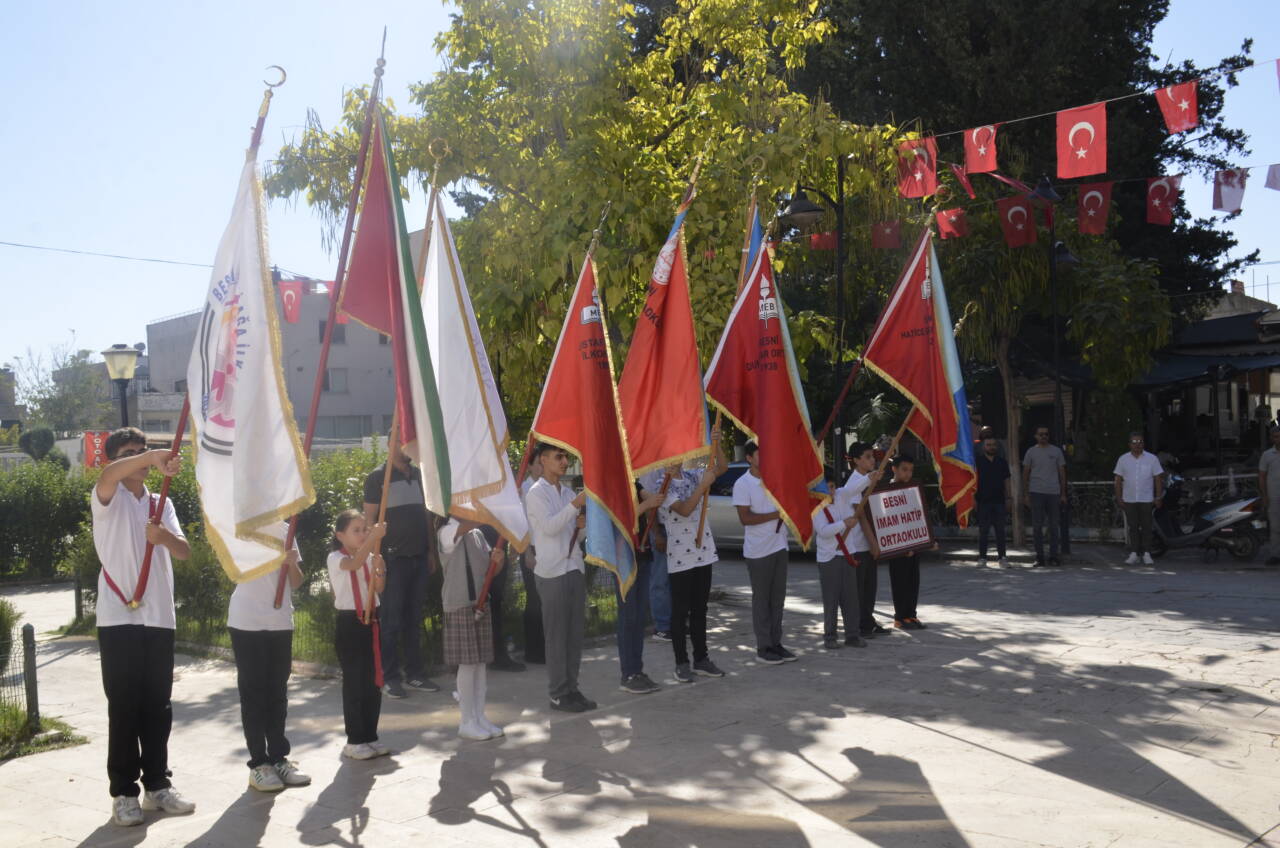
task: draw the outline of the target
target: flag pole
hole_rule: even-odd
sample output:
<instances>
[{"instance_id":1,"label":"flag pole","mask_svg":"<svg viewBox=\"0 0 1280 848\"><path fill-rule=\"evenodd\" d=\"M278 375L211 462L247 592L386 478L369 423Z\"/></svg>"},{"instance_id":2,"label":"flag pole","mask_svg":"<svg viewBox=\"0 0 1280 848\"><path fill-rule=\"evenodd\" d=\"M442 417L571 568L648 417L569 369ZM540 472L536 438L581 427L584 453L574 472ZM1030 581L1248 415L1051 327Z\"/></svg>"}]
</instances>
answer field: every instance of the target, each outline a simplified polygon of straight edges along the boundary
<instances>
[{"instance_id":1,"label":"flag pole","mask_svg":"<svg viewBox=\"0 0 1280 848\"><path fill-rule=\"evenodd\" d=\"M394 449L398 446L399 430L399 408L394 413L387 444L387 455L384 467L384 473L379 504L377 523L381 524L385 523L389 490L393 466L392 457ZM375 591L374 587L375 583L371 578L369 584L367 601L364 610L366 625L372 623L374 615ZM378 539L372 552L376 557L381 555L382 539Z\"/></svg>"},{"instance_id":2,"label":"flag pole","mask_svg":"<svg viewBox=\"0 0 1280 848\"><path fill-rule=\"evenodd\" d=\"M246 155L249 160L256 159L272 97L274 88L284 84L287 78L285 70L281 66L273 65L267 68L280 71L280 80L274 83L263 80L266 87ZM147 541L134 595L128 603L129 608L135 609L139 607L147 586L154 552L154 543ZM176 458L179 454L190 412L190 393L186 392L184 398L170 452L170 459ZM163 481L154 513L150 517L150 524L160 524L173 478L166 476ZM287 564L282 568L282 575L287 575Z\"/></svg>"},{"instance_id":3,"label":"flag pole","mask_svg":"<svg viewBox=\"0 0 1280 848\"><path fill-rule=\"evenodd\" d=\"M701 546L709 502L709 489L703 492L701 500L699 520L695 542L696 547L701 548ZM721 409L717 409L713 432L719 434L721 426ZM717 453L723 450L722 446L719 446Z\"/></svg>"},{"instance_id":4,"label":"flag pole","mask_svg":"<svg viewBox=\"0 0 1280 848\"><path fill-rule=\"evenodd\" d=\"M379 56L374 71L374 79L366 108L355 172L355 177L348 206L346 224L340 248L334 283L335 290L331 294L323 338L309 410L303 444L303 454L309 457L313 442L318 411L337 314L338 303L345 280L348 256L361 189L361 178L365 168L375 110L379 99L385 64L384 55ZM278 609L282 606L288 574L287 564L281 564L273 606ZM284 546L286 552L292 547L296 534L298 517L295 513L290 519ZM385 28L382 47L385 52Z\"/></svg>"}]
</instances>

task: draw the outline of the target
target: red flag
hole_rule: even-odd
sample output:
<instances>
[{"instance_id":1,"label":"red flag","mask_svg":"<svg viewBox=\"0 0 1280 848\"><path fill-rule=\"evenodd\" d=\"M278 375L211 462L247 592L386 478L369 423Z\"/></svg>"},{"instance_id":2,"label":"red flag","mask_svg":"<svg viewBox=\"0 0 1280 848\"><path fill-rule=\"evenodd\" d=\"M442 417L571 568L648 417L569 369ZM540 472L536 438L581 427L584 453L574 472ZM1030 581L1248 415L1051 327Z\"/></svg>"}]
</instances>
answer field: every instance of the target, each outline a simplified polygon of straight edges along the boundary
<instances>
[{"instance_id":1,"label":"red flag","mask_svg":"<svg viewBox=\"0 0 1280 848\"><path fill-rule=\"evenodd\" d=\"M1180 185L1181 175L1155 178L1149 178L1147 182L1147 223L1168 226L1173 224L1173 213L1180 194Z\"/></svg>"},{"instance_id":2,"label":"red flag","mask_svg":"<svg viewBox=\"0 0 1280 848\"><path fill-rule=\"evenodd\" d=\"M1014 196L998 200L997 205L1001 227L1008 247L1018 247L1034 244L1037 239L1036 227L1032 218L1030 201L1025 197Z\"/></svg>"},{"instance_id":3,"label":"red flag","mask_svg":"<svg viewBox=\"0 0 1280 848\"><path fill-rule=\"evenodd\" d=\"M895 249L901 247L900 228L901 220L893 220L874 224L872 230L872 247L878 249Z\"/></svg>"},{"instance_id":4,"label":"red flag","mask_svg":"<svg viewBox=\"0 0 1280 848\"><path fill-rule=\"evenodd\" d=\"M835 250L838 244L837 233L833 232L811 233L809 238L811 250Z\"/></svg>"},{"instance_id":5,"label":"red flag","mask_svg":"<svg viewBox=\"0 0 1280 848\"><path fill-rule=\"evenodd\" d=\"M340 305L336 315L336 324L345 324L349 323L349 314L343 310L340 301ZM327 284L328 297L333 300L336 290L336 284L332 282ZM348 279L351 277L348 274Z\"/></svg>"},{"instance_id":6,"label":"red flag","mask_svg":"<svg viewBox=\"0 0 1280 848\"><path fill-rule=\"evenodd\" d=\"M1057 112L1057 138L1058 178L1073 178L1105 173L1107 169L1106 132L1106 104L1102 102Z\"/></svg>"},{"instance_id":7,"label":"red flag","mask_svg":"<svg viewBox=\"0 0 1280 848\"><path fill-rule=\"evenodd\" d=\"M900 193L907 198L920 198L929 196L935 193L938 187L936 167L937 157L936 138L930 137L903 141L898 145L898 168Z\"/></svg>"},{"instance_id":8,"label":"red flag","mask_svg":"<svg viewBox=\"0 0 1280 848\"><path fill-rule=\"evenodd\" d=\"M959 238L969 235L966 213L962 207L938 211L936 218L940 237L944 239Z\"/></svg>"},{"instance_id":9,"label":"red flag","mask_svg":"<svg viewBox=\"0 0 1280 848\"><path fill-rule=\"evenodd\" d=\"M976 194L964 168L955 163L950 163L950 167L957 180L967 193L970 199L976 199Z\"/></svg>"},{"instance_id":10,"label":"red flag","mask_svg":"<svg viewBox=\"0 0 1280 848\"><path fill-rule=\"evenodd\" d=\"M994 178L1022 193L1032 193L1032 188L1025 183L1015 178L1008 177L998 173L992 172L990 175Z\"/></svg>"},{"instance_id":11,"label":"red flag","mask_svg":"<svg viewBox=\"0 0 1280 848\"><path fill-rule=\"evenodd\" d=\"M981 173L994 171L997 167L996 150L996 135L998 124L981 126L964 132L965 168L966 173Z\"/></svg>"},{"instance_id":12,"label":"red flag","mask_svg":"<svg viewBox=\"0 0 1280 848\"><path fill-rule=\"evenodd\" d=\"M806 549L813 536L812 515L827 499L812 490L822 483L822 466L813 437L781 299L777 291L768 251L760 251L737 298L705 377L707 398L760 446L760 470L763 483L783 519Z\"/></svg>"},{"instance_id":13,"label":"red flag","mask_svg":"<svg viewBox=\"0 0 1280 848\"><path fill-rule=\"evenodd\" d=\"M906 425L931 452L938 473L944 502L954 507L961 526L965 526L974 502L976 479L968 405L943 282L927 228L920 237L863 352L863 364L886 379L913 403Z\"/></svg>"},{"instance_id":14,"label":"red flag","mask_svg":"<svg viewBox=\"0 0 1280 848\"><path fill-rule=\"evenodd\" d=\"M1240 212L1248 174L1248 168L1217 171L1215 175L1213 198L1213 206L1215 210L1231 213Z\"/></svg>"},{"instance_id":15,"label":"red flag","mask_svg":"<svg viewBox=\"0 0 1280 848\"><path fill-rule=\"evenodd\" d=\"M676 220L657 258L650 279L646 301L637 321L631 345L618 386L632 469L636 476L667 464L708 454L708 432L700 362L691 306L685 255L683 223L692 191L678 210Z\"/></svg>"},{"instance_id":16,"label":"red flag","mask_svg":"<svg viewBox=\"0 0 1280 848\"><path fill-rule=\"evenodd\" d=\"M1077 212L1079 233L1101 235L1105 233L1111 203L1112 181L1097 183L1079 185Z\"/></svg>"},{"instance_id":17,"label":"red flag","mask_svg":"<svg viewBox=\"0 0 1280 848\"><path fill-rule=\"evenodd\" d=\"M278 284L284 318L287 323L294 324L299 321L303 282L299 280L282 280Z\"/></svg>"},{"instance_id":18,"label":"red flag","mask_svg":"<svg viewBox=\"0 0 1280 848\"><path fill-rule=\"evenodd\" d=\"M1177 133L1192 129L1198 126L1198 105L1197 101L1198 83L1195 79L1188 82L1169 86L1157 90L1156 97L1169 133Z\"/></svg>"}]
</instances>

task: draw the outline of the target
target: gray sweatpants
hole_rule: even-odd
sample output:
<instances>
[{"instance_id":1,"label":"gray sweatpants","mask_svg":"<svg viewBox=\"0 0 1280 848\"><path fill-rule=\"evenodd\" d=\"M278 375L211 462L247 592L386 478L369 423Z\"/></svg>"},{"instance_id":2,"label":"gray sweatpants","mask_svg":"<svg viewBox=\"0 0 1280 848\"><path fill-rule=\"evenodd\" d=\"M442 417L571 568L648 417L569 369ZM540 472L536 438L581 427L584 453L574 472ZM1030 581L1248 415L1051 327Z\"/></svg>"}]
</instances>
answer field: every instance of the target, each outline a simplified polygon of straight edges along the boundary
<instances>
[{"instance_id":1,"label":"gray sweatpants","mask_svg":"<svg viewBox=\"0 0 1280 848\"><path fill-rule=\"evenodd\" d=\"M789 551L784 549L764 557L745 559L747 565L752 592L752 612L753 626L758 652L781 644L783 607L785 600Z\"/></svg>"},{"instance_id":2,"label":"gray sweatpants","mask_svg":"<svg viewBox=\"0 0 1280 848\"><path fill-rule=\"evenodd\" d=\"M834 559L818 563L820 584L824 611L824 640L836 639L838 626L837 613L843 620L845 638L859 636L859 601L856 569L850 565L842 554L838 553ZM858 566L874 568L876 564L867 557L867 562Z\"/></svg>"},{"instance_id":3,"label":"gray sweatpants","mask_svg":"<svg viewBox=\"0 0 1280 848\"><path fill-rule=\"evenodd\" d=\"M1151 547L1153 503L1149 502L1127 502L1122 502L1122 508L1128 533L1128 548L1131 553L1141 555L1150 551Z\"/></svg>"},{"instance_id":4,"label":"gray sweatpants","mask_svg":"<svg viewBox=\"0 0 1280 848\"><path fill-rule=\"evenodd\" d=\"M562 698L578 689L578 678L585 627L585 577L582 571L574 570L554 579L536 576L535 580L542 607L542 617L545 636L545 662L548 675L548 692L552 699Z\"/></svg>"}]
</instances>

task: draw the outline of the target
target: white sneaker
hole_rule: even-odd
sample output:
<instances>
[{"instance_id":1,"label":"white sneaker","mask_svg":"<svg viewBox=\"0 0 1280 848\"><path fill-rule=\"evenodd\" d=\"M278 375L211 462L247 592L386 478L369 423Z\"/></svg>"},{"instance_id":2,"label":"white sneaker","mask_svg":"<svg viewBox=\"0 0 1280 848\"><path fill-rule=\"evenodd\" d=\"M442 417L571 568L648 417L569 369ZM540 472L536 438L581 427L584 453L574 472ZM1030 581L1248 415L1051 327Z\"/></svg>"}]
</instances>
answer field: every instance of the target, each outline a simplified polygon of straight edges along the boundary
<instances>
[{"instance_id":1,"label":"white sneaker","mask_svg":"<svg viewBox=\"0 0 1280 848\"><path fill-rule=\"evenodd\" d=\"M284 789L285 785L274 766L266 763L258 766L251 768L248 783L251 788L263 792L278 792Z\"/></svg>"},{"instance_id":2,"label":"white sneaker","mask_svg":"<svg viewBox=\"0 0 1280 848\"><path fill-rule=\"evenodd\" d=\"M1000 557L998 560L998 564L1000 568L1009 568L1009 561L1007 557Z\"/></svg>"},{"instance_id":3,"label":"white sneaker","mask_svg":"<svg viewBox=\"0 0 1280 848\"><path fill-rule=\"evenodd\" d=\"M377 752L368 744L351 744L347 743L342 750L342 756L350 759L359 760L366 760L374 758L378 756Z\"/></svg>"},{"instance_id":4,"label":"white sneaker","mask_svg":"<svg viewBox=\"0 0 1280 848\"><path fill-rule=\"evenodd\" d=\"M1124 564L1129 565L1135 565L1139 563L1139 557L1136 552L1129 554Z\"/></svg>"},{"instance_id":5,"label":"white sneaker","mask_svg":"<svg viewBox=\"0 0 1280 848\"><path fill-rule=\"evenodd\" d=\"M478 718L477 722L484 730L488 732L490 738L496 738L503 737L505 733L504 729L487 719L485 715L481 714Z\"/></svg>"},{"instance_id":6,"label":"white sneaker","mask_svg":"<svg viewBox=\"0 0 1280 848\"><path fill-rule=\"evenodd\" d=\"M114 796L112 807L112 822L117 825L127 827L137 826L142 824L144 820L143 813L137 797L129 796Z\"/></svg>"},{"instance_id":7,"label":"white sneaker","mask_svg":"<svg viewBox=\"0 0 1280 848\"><path fill-rule=\"evenodd\" d=\"M386 756L392 754L392 749L388 746L376 740L367 744L374 751L376 756Z\"/></svg>"},{"instance_id":8,"label":"white sneaker","mask_svg":"<svg viewBox=\"0 0 1280 848\"><path fill-rule=\"evenodd\" d=\"M458 731L458 736L464 739L476 741L481 741L488 740L491 736L489 731L478 723L468 720L460 723Z\"/></svg>"},{"instance_id":9,"label":"white sneaker","mask_svg":"<svg viewBox=\"0 0 1280 848\"><path fill-rule=\"evenodd\" d=\"M1142 557L1142 561L1144 565L1155 565L1154 561L1152 557L1149 553L1144 553Z\"/></svg>"},{"instance_id":10,"label":"white sneaker","mask_svg":"<svg viewBox=\"0 0 1280 848\"><path fill-rule=\"evenodd\" d=\"M281 782L286 786L303 786L308 785L312 782L312 778L308 775L300 771L295 763L287 759L275 764L274 768Z\"/></svg>"},{"instance_id":11,"label":"white sneaker","mask_svg":"<svg viewBox=\"0 0 1280 848\"><path fill-rule=\"evenodd\" d=\"M157 810L172 814L188 814L194 812L196 807L195 803L187 800L171 787L167 787L154 792L148 791L143 792L141 803L142 810Z\"/></svg>"}]
</instances>

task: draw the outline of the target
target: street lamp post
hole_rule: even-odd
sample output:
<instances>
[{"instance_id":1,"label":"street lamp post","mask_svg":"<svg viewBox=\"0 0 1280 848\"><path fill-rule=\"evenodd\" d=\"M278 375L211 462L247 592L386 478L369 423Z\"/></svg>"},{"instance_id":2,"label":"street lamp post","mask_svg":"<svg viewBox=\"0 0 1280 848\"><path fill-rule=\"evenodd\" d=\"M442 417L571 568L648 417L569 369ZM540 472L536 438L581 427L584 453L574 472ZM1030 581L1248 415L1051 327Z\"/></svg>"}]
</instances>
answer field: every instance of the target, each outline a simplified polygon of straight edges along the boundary
<instances>
[{"instance_id":1,"label":"street lamp post","mask_svg":"<svg viewBox=\"0 0 1280 848\"><path fill-rule=\"evenodd\" d=\"M105 361L109 378L118 387L120 396L121 427L128 427L127 389L129 382L133 379L140 351L123 344L114 344L111 348L101 353Z\"/></svg>"}]
</instances>

